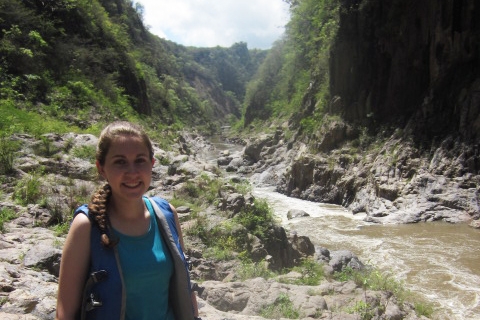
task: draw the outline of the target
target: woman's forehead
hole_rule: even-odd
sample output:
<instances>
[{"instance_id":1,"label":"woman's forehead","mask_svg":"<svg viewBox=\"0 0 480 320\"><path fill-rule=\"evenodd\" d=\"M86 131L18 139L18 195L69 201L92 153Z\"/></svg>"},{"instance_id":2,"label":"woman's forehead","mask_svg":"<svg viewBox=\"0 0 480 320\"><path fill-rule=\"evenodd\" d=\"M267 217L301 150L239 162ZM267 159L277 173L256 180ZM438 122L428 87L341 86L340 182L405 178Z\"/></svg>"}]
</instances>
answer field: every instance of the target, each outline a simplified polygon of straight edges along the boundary
<instances>
[{"instance_id":1,"label":"woman's forehead","mask_svg":"<svg viewBox=\"0 0 480 320\"><path fill-rule=\"evenodd\" d=\"M109 153L113 152L116 153L122 153L139 152L148 154L148 147L140 137L128 135L119 136L112 140L110 147Z\"/></svg>"}]
</instances>

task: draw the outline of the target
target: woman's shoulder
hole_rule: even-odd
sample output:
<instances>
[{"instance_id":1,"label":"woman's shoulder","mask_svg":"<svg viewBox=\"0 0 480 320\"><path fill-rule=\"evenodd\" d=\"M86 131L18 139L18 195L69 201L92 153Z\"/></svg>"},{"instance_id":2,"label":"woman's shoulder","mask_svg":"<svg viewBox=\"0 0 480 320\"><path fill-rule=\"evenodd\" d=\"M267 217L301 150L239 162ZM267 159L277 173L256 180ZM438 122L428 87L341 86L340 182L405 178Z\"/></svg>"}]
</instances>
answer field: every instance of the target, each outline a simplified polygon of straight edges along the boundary
<instances>
[{"instance_id":1,"label":"woman's shoulder","mask_svg":"<svg viewBox=\"0 0 480 320\"><path fill-rule=\"evenodd\" d=\"M83 235L88 235L91 231L91 222L89 218L86 214L79 214L75 215L72 222L70 226L70 233L78 234Z\"/></svg>"},{"instance_id":2,"label":"woman's shoulder","mask_svg":"<svg viewBox=\"0 0 480 320\"><path fill-rule=\"evenodd\" d=\"M88 205L84 204L75 209L72 222L70 228L78 228L85 229L89 231L91 226L91 223L89 214Z\"/></svg>"},{"instance_id":3,"label":"woman's shoulder","mask_svg":"<svg viewBox=\"0 0 480 320\"><path fill-rule=\"evenodd\" d=\"M74 212L74 216L75 218L78 214L83 213L83 215L87 216L88 218L89 214L88 204L84 204L77 207Z\"/></svg>"}]
</instances>

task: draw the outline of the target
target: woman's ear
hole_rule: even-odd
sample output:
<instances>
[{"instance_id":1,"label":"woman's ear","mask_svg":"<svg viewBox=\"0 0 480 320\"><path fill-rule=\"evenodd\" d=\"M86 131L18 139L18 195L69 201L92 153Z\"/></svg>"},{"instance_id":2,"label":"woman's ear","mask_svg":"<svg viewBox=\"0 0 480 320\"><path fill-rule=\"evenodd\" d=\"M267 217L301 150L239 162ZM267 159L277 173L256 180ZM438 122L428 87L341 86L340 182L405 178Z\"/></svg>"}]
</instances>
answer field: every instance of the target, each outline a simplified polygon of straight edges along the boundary
<instances>
[{"instance_id":1,"label":"woman's ear","mask_svg":"<svg viewBox=\"0 0 480 320\"><path fill-rule=\"evenodd\" d=\"M105 179L106 179L103 164L102 166L98 160L97 159L96 164L97 170L99 175L101 176Z\"/></svg>"}]
</instances>

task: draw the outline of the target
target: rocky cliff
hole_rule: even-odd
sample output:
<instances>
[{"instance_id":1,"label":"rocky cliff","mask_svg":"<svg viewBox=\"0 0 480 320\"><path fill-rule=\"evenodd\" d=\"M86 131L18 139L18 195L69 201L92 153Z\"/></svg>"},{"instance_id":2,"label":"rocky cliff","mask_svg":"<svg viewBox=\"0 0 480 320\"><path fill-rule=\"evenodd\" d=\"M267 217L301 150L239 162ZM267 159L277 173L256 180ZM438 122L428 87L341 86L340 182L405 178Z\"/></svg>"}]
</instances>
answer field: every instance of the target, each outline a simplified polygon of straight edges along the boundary
<instances>
[{"instance_id":1,"label":"rocky cliff","mask_svg":"<svg viewBox=\"0 0 480 320\"><path fill-rule=\"evenodd\" d=\"M269 163L284 163L281 170L276 171L275 177L264 172L262 179L270 180L285 194L315 201L339 204L349 208L355 213L366 212L369 220L382 223L405 223L421 221L444 220L454 222L475 220L480 217L480 154L478 141L480 136L480 24L476 18L480 12L479 1L396 1L341 1L339 29L331 50L330 65L330 83L331 101L321 129L312 134L294 137L286 141L284 137L253 140L247 150L260 146L252 158L259 168L267 168ZM304 101L304 110L315 104L315 93L307 91ZM295 128L292 120L290 125L280 128L276 133Z\"/></svg>"},{"instance_id":2,"label":"rocky cliff","mask_svg":"<svg viewBox=\"0 0 480 320\"><path fill-rule=\"evenodd\" d=\"M347 121L358 122L368 125L372 131L377 131L380 126L392 123L401 127L413 120L415 129L413 137L420 142L452 134L457 135L471 143L477 143L480 136L480 24L477 18L480 14L480 3L474 0L418 1L393 0L389 1L357 0L343 0L340 12L340 24L336 40L331 53L330 70L331 93L334 98L331 107L332 112L341 114Z\"/></svg>"}]
</instances>

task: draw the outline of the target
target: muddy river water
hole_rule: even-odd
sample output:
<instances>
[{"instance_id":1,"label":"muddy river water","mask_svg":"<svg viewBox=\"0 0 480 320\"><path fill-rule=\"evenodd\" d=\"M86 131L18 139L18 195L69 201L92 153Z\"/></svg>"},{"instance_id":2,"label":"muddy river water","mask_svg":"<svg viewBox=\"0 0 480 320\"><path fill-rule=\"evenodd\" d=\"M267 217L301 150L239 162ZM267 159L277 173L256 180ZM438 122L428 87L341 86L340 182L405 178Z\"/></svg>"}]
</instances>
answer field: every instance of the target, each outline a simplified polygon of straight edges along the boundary
<instances>
[{"instance_id":1,"label":"muddy river water","mask_svg":"<svg viewBox=\"0 0 480 320\"><path fill-rule=\"evenodd\" d=\"M391 272L395 279L403 281L408 289L421 295L425 299L433 303L438 310L435 314L435 319L455 320L480 319L480 232L465 224L431 223L423 223L400 225L373 225L363 221L363 216L357 216L339 206L322 204L291 198L273 191L273 188L261 188L255 187L253 193L255 197L266 199L286 229L308 236L316 246L322 246L332 250L348 249L354 253L365 263L373 265L385 272ZM289 209L302 209L311 216L289 220L286 218Z\"/></svg>"},{"instance_id":2,"label":"muddy river water","mask_svg":"<svg viewBox=\"0 0 480 320\"><path fill-rule=\"evenodd\" d=\"M266 199L285 228L298 234L308 236L315 245L324 247L330 250L349 250L356 254L362 262L378 267L381 271L391 273L396 280L404 282L407 289L419 294L424 299L434 304L435 310L434 319L445 320L480 320L480 231L472 228L465 224L451 224L439 222L398 225L377 225L365 222L362 215L355 215L341 206L317 203L288 197L274 191L274 187L253 186L253 196ZM287 212L291 209L300 209L308 213L309 217L287 220ZM219 150L229 149L238 152L238 146L215 143Z\"/></svg>"}]
</instances>

